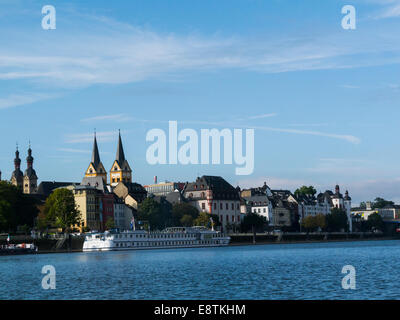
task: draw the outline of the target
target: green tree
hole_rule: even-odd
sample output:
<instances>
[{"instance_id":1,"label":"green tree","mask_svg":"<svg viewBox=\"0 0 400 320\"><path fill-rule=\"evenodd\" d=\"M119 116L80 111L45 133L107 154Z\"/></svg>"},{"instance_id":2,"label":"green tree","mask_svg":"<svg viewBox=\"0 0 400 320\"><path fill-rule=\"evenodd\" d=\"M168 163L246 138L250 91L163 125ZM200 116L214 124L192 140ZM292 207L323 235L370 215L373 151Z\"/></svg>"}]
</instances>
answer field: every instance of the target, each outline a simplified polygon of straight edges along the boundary
<instances>
[{"instance_id":1,"label":"green tree","mask_svg":"<svg viewBox=\"0 0 400 320\"><path fill-rule=\"evenodd\" d=\"M198 209L188 203L178 203L173 205L172 210L172 217L173 225L175 226L179 226L183 225L182 222L182 218L186 215L191 216L193 220L192 221L196 219L199 215L199 213ZM186 220L189 218L185 218Z\"/></svg>"},{"instance_id":2,"label":"green tree","mask_svg":"<svg viewBox=\"0 0 400 320\"><path fill-rule=\"evenodd\" d=\"M46 217L47 222L63 230L68 232L73 226L81 223L81 215L76 205L74 198L73 192L65 188L61 188L55 190L47 199L45 204L44 213Z\"/></svg>"},{"instance_id":3,"label":"green tree","mask_svg":"<svg viewBox=\"0 0 400 320\"><path fill-rule=\"evenodd\" d=\"M326 222L327 230L331 232L338 232L343 230L346 231L348 230L348 220L346 212L342 209L336 208L331 209L331 213L326 216Z\"/></svg>"},{"instance_id":4,"label":"green tree","mask_svg":"<svg viewBox=\"0 0 400 320\"><path fill-rule=\"evenodd\" d=\"M376 229L382 231L383 231L384 227L384 223L382 217L377 213L375 213L368 216L367 224L367 228L370 230Z\"/></svg>"},{"instance_id":5,"label":"green tree","mask_svg":"<svg viewBox=\"0 0 400 320\"><path fill-rule=\"evenodd\" d=\"M254 232L258 230L263 231L268 224L267 218L256 213L251 212L246 215L245 216L241 224L241 228L243 232L246 232L250 230L254 231Z\"/></svg>"},{"instance_id":6,"label":"green tree","mask_svg":"<svg viewBox=\"0 0 400 320\"><path fill-rule=\"evenodd\" d=\"M198 216L194 221L194 225L197 226L203 226L210 229L212 228L211 223L211 217L212 219L214 224L214 228L217 227L221 226L218 215L212 214L211 215L206 212L200 212L200 213Z\"/></svg>"},{"instance_id":7,"label":"green tree","mask_svg":"<svg viewBox=\"0 0 400 320\"><path fill-rule=\"evenodd\" d=\"M301 223L303 228L304 228L309 232L315 230L317 226L315 217L310 215L308 216L307 216L302 219L302 223Z\"/></svg>"},{"instance_id":8,"label":"green tree","mask_svg":"<svg viewBox=\"0 0 400 320\"><path fill-rule=\"evenodd\" d=\"M114 218L110 217L109 217L106 222L105 225L106 230L110 230L115 228L115 223Z\"/></svg>"},{"instance_id":9,"label":"green tree","mask_svg":"<svg viewBox=\"0 0 400 320\"><path fill-rule=\"evenodd\" d=\"M185 214L180 220L181 225L185 227L189 227L193 226L193 224L194 220L192 216L188 214Z\"/></svg>"},{"instance_id":10,"label":"green tree","mask_svg":"<svg viewBox=\"0 0 400 320\"><path fill-rule=\"evenodd\" d=\"M194 221L194 225L197 226L201 226L208 227L210 224L210 215L206 212L201 212L198 216Z\"/></svg>"},{"instance_id":11,"label":"green tree","mask_svg":"<svg viewBox=\"0 0 400 320\"><path fill-rule=\"evenodd\" d=\"M163 211L159 203L155 201L153 197L148 197L139 205L138 210L138 219L142 221L147 221L150 225L151 230L160 230L164 228L166 224L165 219L163 216Z\"/></svg>"},{"instance_id":12,"label":"green tree","mask_svg":"<svg viewBox=\"0 0 400 320\"><path fill-rule=\"evenodd\" d=\"M317 191L316 190L313 186L303 186L299 188L294 192L294 194L296 197L307 196L313 196L315 195Z\"/></svg>"},{"instance_id":13,"label":"green tree","mask_svg":"<svg viewBox=\"0 0 400 320\"><path fill-rule=\"evenodd\" d=\"M383 208L388 205L394 205L394 203L393 201L389 201L379 197L378 197L374 200L373 204L373 208L375 209L379 208Z\"/></svg>"},{"instance_id":14,"label":"green tree","mask_svg":"<svg viewBox=\"0 0 400 320\"><path fill-rule=\"evenodd\" d=\"M318 229L319 227L321 230L325 229L326 225L326 219L325 215L321 214L317 214L315 217L315 223Z\"/></svg>"},{"instance_id":15,"label":"green tree","mask_svg":"<svg viewBox=\"0 0 400 320\"><path fill-rule=\"evenodd\" d=\"M10 183L5 181L0 181L0 230L11 232L16 230L18 226L26 225L29 228L33 226L35 218L37 217L38 212L36 199L28 195L23 194L21 188L18 188Z\"/></svg>"}]
</instances>

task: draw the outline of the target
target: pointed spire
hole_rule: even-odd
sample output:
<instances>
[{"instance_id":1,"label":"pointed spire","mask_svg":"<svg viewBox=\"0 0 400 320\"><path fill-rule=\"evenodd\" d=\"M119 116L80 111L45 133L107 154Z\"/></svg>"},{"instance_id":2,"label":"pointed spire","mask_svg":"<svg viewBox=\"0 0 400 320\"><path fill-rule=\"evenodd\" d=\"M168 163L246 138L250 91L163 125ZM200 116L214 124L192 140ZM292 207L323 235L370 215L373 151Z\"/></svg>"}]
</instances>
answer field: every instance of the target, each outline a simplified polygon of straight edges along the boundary
<instances>
[{"instance_id":1,"label":"pointed spire","mask_svg":"<svg viewBox=\"0 0 400 320\"><path fill-rule=\"evenodd\" d=\"M20 168L21 160L19 157L18 144L18 142L16 148L14 163L15 164L15 168L16 170Z\"/></svg>"},{"instance_id":2,"label":"pointed spire","mask_svg":"<svg viewBox=\"0 0 400 320\"><path fill-rule=\"evenodd\" d=\"M33 162L34 158L32 156L32 152L30 140L29 141L28 155L26 159L27 163L27 167L29 168L32 167Z\"/></svg>"},{"instance_id":3,"label":"pointed spire","mask_svg":"<svg viewBox=\"0 0 400 320\"><path fill-rule=\"evenodd\" d=\"M94 137L94 142L93 146L92 157L91 161L94 165L96 169L100 162L100 158L97 143L96 135L96 131L95 130Z\"/></svg>"},{"instance_id":4,"label":"pointed spire","mask_svg":"<svg viewBox=\"0 0 400 320\"><path fill-rule=\"evenodd\" d=\"M119 129L119 139L117 148L116 159L118 162L121 167L125 161L125 157L122 143L120 131Z\"/></svg>"}]
</instances>

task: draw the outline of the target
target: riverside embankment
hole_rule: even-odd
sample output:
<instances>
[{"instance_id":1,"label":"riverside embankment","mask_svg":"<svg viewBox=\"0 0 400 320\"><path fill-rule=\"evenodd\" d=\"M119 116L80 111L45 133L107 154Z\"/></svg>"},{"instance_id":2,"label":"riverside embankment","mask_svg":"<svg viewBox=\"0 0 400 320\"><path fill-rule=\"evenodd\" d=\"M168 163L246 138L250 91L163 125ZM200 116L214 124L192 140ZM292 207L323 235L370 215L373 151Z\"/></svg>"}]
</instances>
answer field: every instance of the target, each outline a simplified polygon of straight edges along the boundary
<instances>
[{"instance_id":1,"label":"riverside embankment","mask_svg":"<svg viewBox=\"0 0 400 320\"><path fill-rule=\"evenodd\" d=\"M255 239L253 234L230 234L232 246L244 245L296 243L329 242L349 241L372 240L383 240L400 239L400 237L389 236L382 233L362 232L356 233L280 233L276 234L258 233L256 234ZM78 252L82 251L84 236L75 236L52 238L45 238L35 239L30 236L20 235L15 236L11 236L10 243L34 243L38 248L38 253L50 253L73 252ZM0 245L8 243L6 237L0 237Z\"/></svg>"}]
</instances>

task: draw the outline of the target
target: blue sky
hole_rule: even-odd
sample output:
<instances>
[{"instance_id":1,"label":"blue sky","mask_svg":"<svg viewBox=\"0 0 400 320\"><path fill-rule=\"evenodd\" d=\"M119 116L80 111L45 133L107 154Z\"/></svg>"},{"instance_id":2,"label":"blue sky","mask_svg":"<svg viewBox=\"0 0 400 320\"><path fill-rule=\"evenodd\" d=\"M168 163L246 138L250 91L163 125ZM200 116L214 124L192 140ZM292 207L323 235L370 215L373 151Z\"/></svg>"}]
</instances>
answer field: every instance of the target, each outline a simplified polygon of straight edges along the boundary
<instances>
[{"instance_id":1,"label":"blue sky","mask_svg":"<svg viewBox=\"0 0 400 320\"><path fill-rule=\"evenodd\" d=\"M108 170L115 156L118 130L121 129L126 155L134 171L134 180L143 184L150 184L155 174L162 180L190 181L203 174L221 175L234 185L257 186L266 181L273 188L293 189L304 184L314 184L320 192L337 184L349 191L355 202L372 199L378 196L400 201L400 179L398 138L400 89L400 0L343 1L294 0L188 1L179 0L108 1L50 1L57 11L57 29L44 31L41 27L41 10L47 1L0 1L0 168L4 179L11 176L16 141L20 147L24 170L27 142L31 140L36 170L40 180L80 181L90 161L93 133L96 128L102 162ZM255 170L251 176L235 176L235 165L148 165L145 156L149 143L145 141L146 132L154 128L168 129L168 120L177 120L179 129L192 128L198 131L202 128L255 128ZM341 26L341 7L347 4L354 5L357 11L357 30L344 30Z\"/></svg>"}]
</instances>

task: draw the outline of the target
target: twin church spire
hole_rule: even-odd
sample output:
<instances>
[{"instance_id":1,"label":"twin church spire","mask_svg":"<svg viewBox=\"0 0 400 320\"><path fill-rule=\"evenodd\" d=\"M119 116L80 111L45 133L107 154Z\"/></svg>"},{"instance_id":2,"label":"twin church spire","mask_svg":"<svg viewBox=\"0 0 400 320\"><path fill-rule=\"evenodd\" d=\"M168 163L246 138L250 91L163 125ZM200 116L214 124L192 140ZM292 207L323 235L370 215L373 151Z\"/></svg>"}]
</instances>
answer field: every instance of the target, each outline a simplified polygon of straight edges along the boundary
<instances>
[{"instance_id":1,"label":"twin church spire","mask_svg":"<svg viewBox=\"0 0 400 320\"><path fill-rule=\"evenodd\" d=\"M132 182L132 171L127 160L126 160L125 156L120 131L118 141L116 157L111 168L110 173L110 186L116 186L120 182L125 182L129 183ZM85 177L90 177L101 176L105 184L107 183L107 173L100 159L97 142L96 135L95 133L91 162L87 170L86 169Z\"/></svg>"},{"instance_id":2,"label":"twin church spire","mask_svg":"<svg viewBox=\"0 0 400 320\"><path fill-rule=\"evenodd\" d=\"M20 168L21 164L21 159L19 158L19 154L18 145L15 153L14 166L15 168L12 174L11 181L12 184L23 189L24 194L29 194L36 193L37 189L37 184L38 178L36 172L33 168L33 163L34 159L32 155L32 150L29 144L28 155L26 159L27 163L27 168L23 174Z\"/></svg>"}]
</instances>

